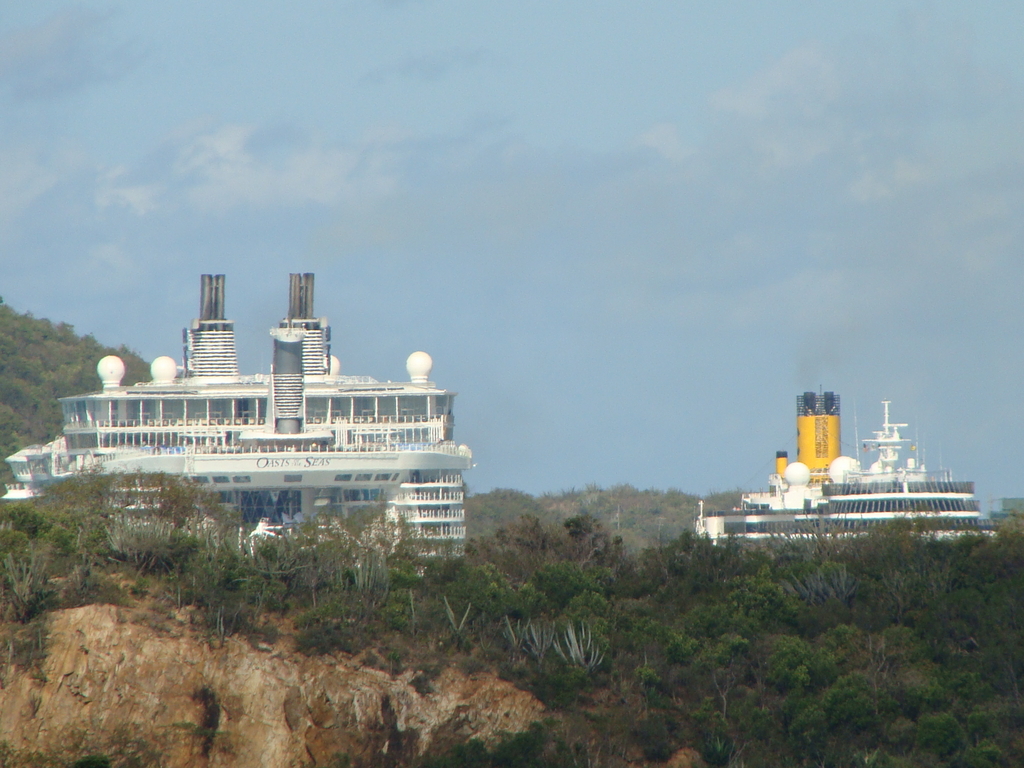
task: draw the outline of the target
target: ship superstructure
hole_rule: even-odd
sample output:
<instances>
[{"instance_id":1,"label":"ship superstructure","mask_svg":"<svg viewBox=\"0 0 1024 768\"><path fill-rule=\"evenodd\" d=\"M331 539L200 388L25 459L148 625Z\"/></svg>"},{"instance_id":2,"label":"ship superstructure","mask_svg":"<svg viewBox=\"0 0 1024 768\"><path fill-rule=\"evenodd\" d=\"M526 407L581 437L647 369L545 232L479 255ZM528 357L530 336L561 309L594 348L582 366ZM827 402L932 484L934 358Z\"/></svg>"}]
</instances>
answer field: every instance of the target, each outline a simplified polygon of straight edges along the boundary
<instances>
[{"instance_id":1,"label":"ship superstructure","mask_svg":"<svg viewBox=\"0 0 1024 768\"><path fill-rule=\"evenodd\" d=\"M797 397L797 461L790 463L786 451L776 453L776 470L769 478L769 491L745 494L738 509L703 512L697 522L698 531L716 539L729 536L755 539L783 535L805 535L824 532L853 533L900 518L925 519L933 529L951 532L979 527L980 505L974 497L974 482L954 481L948 469L930 473L916 457L916 446L899 431L909 425L890 421L890 401L883 401L883 426L864 442L863 451L877 455L866 469L853 457L840 455L839 397L830 391L822 394L807 392ZM908 447L913 455L901 462L900 452Z\"/></svg>"},{"instance_id":2,"label":"ship superstructure","mask_svg":"<svg viewBox=\"0 0 1024 768\"><path fill-rule=\"evenodd\" d=\"M330 353L330 326L313 312L314 275L291 274L288 315L272 330L273 360L271 374L239 375L233 322L225 317L224 275L202 275L199 317L184 332L183 365L165 356L152 361L151 381L123 387L124 363L114 355L102 359L97 366L103 391L62 399L64 432L45 446L29 446L6 459L19 482L8 487L7 499L32 497L49 484L86 470L107 473L159 472L184 476L217 492L223 502L238 507L245 522L294 523L324 512L345 515L355 508L381 502L428 538L461 541L465 538L462 472L472 466L471 450L454 442L453 394L431 383L432 360L426 352L415 352L407 359L408 382L379 382L370 377L341 375L339 360Z\"/></svg>"}]
</instances>

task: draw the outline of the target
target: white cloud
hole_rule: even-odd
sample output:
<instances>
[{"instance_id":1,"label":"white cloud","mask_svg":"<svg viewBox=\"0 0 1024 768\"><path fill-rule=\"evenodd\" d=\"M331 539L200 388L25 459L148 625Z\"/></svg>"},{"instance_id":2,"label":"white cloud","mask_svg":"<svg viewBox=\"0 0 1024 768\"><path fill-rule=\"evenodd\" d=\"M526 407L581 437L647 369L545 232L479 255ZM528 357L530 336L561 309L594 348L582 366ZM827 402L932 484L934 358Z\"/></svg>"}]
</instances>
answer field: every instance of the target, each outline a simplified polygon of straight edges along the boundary
<instances>
[{"instance_id":1,"label":"white cloud","mask_svg":"<svg viewBox=\"0 0 1024 768\"><path fill-rule=\"evenodd\" d=\"M60 171L46 164L40 157L38 152L28 146L0 151L0 234L13 224L30 204L57 184L60 178Z\"/></svg>"},{"instance_id":2,"label":"white cloud","mask_svg":"<svg viewBox=\"0 0 1024 768\"><path fill-rule=\"evenodd\" d=\"M119 274L123 275L124 271L134 266L132 260L125 251L123 245L118 243L102 243L89 248L90 265L91 269L101 270L103 274Z\"/></svg>"},{"instance_id":3,"label":"white cloud","mask_svg":"<svg viewBox=\"0 0 1024 768\"><path fill-rule=\"evenodd\" d=\"M693 150L683 146L678 134L677 126L670 123L660 123L653 126L638 137L637 144L642 147L652 149L666 159L671 161L678 162L685 160L693 154Z\"/></svg>"},{"instance_id":4,"label":"white cloud","mask_svg":"<svg viewBox=\"0 0 1024 768\"><path fill-rule=\"evenodd\" d=\"M921 163L914 162L900 157L888 167L882 167L865 170L850 186L850 194L860 202L892 198L902 190L928 181L927 168Z\"/></svg>"},{"instance_id":5,"label":"white cloud","mask_svg":"<svg viewBox=\"0 0 1024 768\"><path fill-rule=\"evenodd\" d=\"M392 153L387 146L374 143L354 148L324 146L317 143L287 146L280 159L260 156L253 146L257 131L253 126L225 125L213 131L191 138L178 152L173 172L187 199L198 209L221 212L240 205L258 207L311 205L330 206L357 195L382 194L393 186L394 180L389 168Z\"/></svg>"},{"instance_id":6,"label":"white cloud","mask_svg":"<svg viewBox=\"0 0 1024 768\"><path fill-rule=\"evenodd\" d=\"M156 184L125 184L123 180L128 170L123 166L117 166L99 175L97 183L95 198L96 206L101 210L118 206L126 207L141 217L156 209L163 186Z\"/></svg>"},{"instance_id":7,"label":"white cloud","mask_svg":"<svg viewBox=\"0 0 1024 768\"><path fill-rule=\"evenodd\" d=\"M123 43L112 45L103 39L104 25L110 15L79 9L70 9L55 14L40 24L13 32L0 39L0 85L7 85L18 98L26 99L50 97L77 90L91 83L116 78L131 69L139 61L139 56Z\"/></svg>"},{"instance_id":8,"label":"white cloud","mask_svg":"<svg viewBox=\"0 0 1024 768\"><path fill-rule=\"evenodd\" d=\"M818 45L805 45L790 51L778 61L752 77L741 86L722 89L713 96L711 103L715 109L747 119L762 120L772 118L790 119L794 117L804 119L817 117L841 96L841 86L833 60Z\"/></svg>"}]
</instances>

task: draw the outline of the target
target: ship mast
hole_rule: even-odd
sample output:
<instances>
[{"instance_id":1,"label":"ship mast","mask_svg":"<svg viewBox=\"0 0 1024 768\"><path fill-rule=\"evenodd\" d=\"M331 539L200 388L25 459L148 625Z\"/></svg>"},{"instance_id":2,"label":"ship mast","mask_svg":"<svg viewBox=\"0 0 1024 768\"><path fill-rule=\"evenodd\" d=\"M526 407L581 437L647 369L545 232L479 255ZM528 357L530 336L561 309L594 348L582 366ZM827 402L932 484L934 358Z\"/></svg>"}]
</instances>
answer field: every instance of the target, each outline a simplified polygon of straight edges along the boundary
<instances>
[{"instance_id":1,"label":"ship mast","mask_svg":"<svg viewBox=\"0 0 1024 768\"><path fill-rule=\"evenodd\" d=\"M874 432L875 437L865 443L866 450L879 450L879 458L872 466L870 472L875 473L893 473L899 458L899 451L908 440L900 437L899 428L909 426L905 423L895 423L890 421L889 408L891 401L882 400L884 415L882 429Z\"/></svg>"}]
</instances>

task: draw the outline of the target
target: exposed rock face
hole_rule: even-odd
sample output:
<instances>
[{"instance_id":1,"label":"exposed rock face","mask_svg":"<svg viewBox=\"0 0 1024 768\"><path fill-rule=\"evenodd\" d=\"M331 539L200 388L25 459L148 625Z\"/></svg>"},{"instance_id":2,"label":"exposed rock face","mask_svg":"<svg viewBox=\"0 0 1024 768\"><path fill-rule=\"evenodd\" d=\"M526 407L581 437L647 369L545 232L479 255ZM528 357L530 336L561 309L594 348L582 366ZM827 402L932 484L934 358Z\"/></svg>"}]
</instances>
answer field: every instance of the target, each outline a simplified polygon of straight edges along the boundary
<instances>
[{"instance_id":1,"label":"exposed rock face","mask_svg":"<svg viewBox=\"0 0 1024 768\"><path fill-rule=\"evenodd\" d=\"M492 676L466 676L450 668L433 682L434 692L422 696L411 686L412 671L396 677L345 658L308 658L300 655L256 650L243 640L229 638L222 647L212 647L180 621L159 629L131 619L131 612L111 606L97 605L53 613L47 657L40 675L13 675L0 693L0 733L13 747L49 750L83 733L93 743L128 726L134 734L159 748L164 766L324 766L346 754L354 765L403 766L430 747L476 737L489 741L502 732L519 732L542 715L543 707L534 697Z\"/></svg>"}]
</instances>

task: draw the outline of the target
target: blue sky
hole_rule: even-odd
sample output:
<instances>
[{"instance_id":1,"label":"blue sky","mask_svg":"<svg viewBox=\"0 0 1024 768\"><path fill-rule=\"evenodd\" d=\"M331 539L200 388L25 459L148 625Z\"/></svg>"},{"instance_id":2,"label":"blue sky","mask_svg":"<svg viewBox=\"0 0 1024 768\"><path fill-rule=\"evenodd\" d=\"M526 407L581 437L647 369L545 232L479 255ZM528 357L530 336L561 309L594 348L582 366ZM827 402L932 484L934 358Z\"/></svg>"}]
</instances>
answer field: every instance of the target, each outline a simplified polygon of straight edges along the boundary
<instances>
[{"instance_id":1,"label":"blue sky","mask_svg":"<svg viewBox=\"0 0 1024 768\"><path fill-rule=\"evenodd\" d=\"M457 436L476 451L470 488L515 487L535 492L621 482L694 491L762 486L776 449L795 449L794 396L807 388L836 390L843 398L845 443L877 426L883 397L921 440L927 462L976 481L982 497L1024 494L1020 441L1024 420L1022 205L1024 201L1024 6L1008 3L584 2L494 4L421 0L279 3L138 2L0 4L0 294L13 308L68 322L110 344L126 343L148 358L180 354L180 329L197 313L199 273L223 272L245 369L267 370L270 326L283 314L288 272L316 272L318 313L329 315L345 372L399 380L407 353L423 348L435 357L434 380L459 392Z\"/></svg>"}]
</instances>

